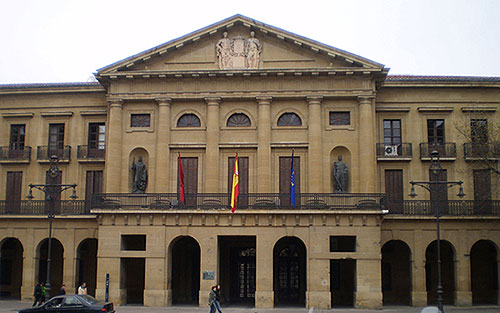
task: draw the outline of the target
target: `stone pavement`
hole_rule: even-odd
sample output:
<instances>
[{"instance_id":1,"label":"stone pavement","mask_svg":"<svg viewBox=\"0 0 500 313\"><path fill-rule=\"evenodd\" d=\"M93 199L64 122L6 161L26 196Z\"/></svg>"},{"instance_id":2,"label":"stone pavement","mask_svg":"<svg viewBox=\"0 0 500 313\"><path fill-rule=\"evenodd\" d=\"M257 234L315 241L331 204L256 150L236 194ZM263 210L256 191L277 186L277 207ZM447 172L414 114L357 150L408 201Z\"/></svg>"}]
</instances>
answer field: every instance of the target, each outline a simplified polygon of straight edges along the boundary
<instances>
[{"instance_id":1,"label":"stone pavement","mask_svg":"<svg viewBox=\"0 0 500 313\"><path fill-rule=\"evenodd\" d=\"M423 308L400 306L387 306L380 310L358 310L350 308L334 308L331 310L326 310L299 308L287 308L261 309L237 307L222 307L223 313L328 313L332 312L339 313L366 313L370 312L379 313L420 313ZM188 306L158 307L147 307L130 305L115 307L116 313L175 313L173 312L188 313L209 312L209 307L203 308ZM465 307L445 306L445 312L458 313L500 313L500 306L481 306ZM0 313L7 313L14 312L18 309L30 307L32 302L9 300L0 300Z\"/></svg>"}]
</instances>

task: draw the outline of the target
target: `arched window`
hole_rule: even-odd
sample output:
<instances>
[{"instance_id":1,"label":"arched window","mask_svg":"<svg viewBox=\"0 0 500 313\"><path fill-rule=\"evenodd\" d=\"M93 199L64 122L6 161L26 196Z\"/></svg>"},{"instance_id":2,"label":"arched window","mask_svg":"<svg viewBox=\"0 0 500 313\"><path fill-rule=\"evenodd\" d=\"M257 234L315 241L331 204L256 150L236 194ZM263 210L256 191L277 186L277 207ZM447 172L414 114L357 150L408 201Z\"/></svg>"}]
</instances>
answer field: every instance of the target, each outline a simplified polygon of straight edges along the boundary
<instances>
[{"instance_id":1,"label":"arched window","mask_svg":"<svg viewBox=\"0 0 500 313\"><path fill-rule=\"evenodd\" d=\"M186 114L185 114L180 117L177 123L177 127L200 127L201 125L200 119L194 114L190 113Z\"/></svg>"},{"instance_id":2,"label":"arched window","mask_svg":"<svg viewBox=\"0 0 500 313\"><path fill-rule=\"evenodd\" d=\"M289 112L282 114L279 118L277 124L279 126L301 126L302 124L301 118L295 113Z\"/></svg>"},{"instance_id":3,"label":"arched window","mask_svg":"<svg viewBox=\"0 0 500 313\"><path fill-rule=\"evenodd\" d=\"M246 115L242 113L235 113L231 115L227 121L227 127L246 127L251 126L251 124L250 120L247 115Z\"/></svg>"}]
</instances>

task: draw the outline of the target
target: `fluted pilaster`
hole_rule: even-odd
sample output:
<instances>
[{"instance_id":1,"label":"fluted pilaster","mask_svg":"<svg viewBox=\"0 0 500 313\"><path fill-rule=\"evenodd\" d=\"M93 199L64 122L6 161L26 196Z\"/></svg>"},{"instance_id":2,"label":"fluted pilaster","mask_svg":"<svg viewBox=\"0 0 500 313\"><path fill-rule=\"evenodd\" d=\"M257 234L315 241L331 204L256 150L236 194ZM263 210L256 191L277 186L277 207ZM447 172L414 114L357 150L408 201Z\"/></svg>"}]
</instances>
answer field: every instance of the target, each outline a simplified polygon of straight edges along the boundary
<instances>
[{"instance_id":1,"label":"fluted pilaster","mask_svg":"<svg viewBox=\"0 0 500 313\"><path fill-rule=\"evenodd\" d=\"M309 149L308 153L309 183L309 188L308 192L316 193L322 192L322 164L323 166L322 157L321 127L322 123L321 114L321 102L324 97L318 96L312 96L307 98L308 104L308 127Z\"/></svg>"},{"instance_id":2,"label":"fluted pilaster","mask_svg":"<svg viewBox=\"0 0 500 313\"><path fill-rule=\"evenodd\" d=\"M123 101L120 99L109 98L108 101L108 116L106 146L106 159L105 182L105 192L110 193L117 193L121 191L120 189L122 177L122 120Z\"/></svg>"},{"instance_id":3,"label":"fluted pilaster","mask_svg":"<svg viewBox=\"0 0 500 313\"><path fill-rule=\"evenodd\" d=\"M375 137L375 115L373 103L374 97L358 97L359 107L359 112L360 116L359 121L359 169L359 192L375 192L376 186L376 170Z\"/></svg>"},{"instance_id":4,"label":"fluted pilaster","mask_svg":"<svg viewBox=\"0 0 500 313\"><path fill-rule=\"evenodd\" d=\"M267 192L271 192L271 166L270 168L271 154L270 144L271 136L271 113L270 106L272 99L271 97L257 97L256 100L258 104L258 123L257 127L258 133L258 149L257 153L258 169L257 192L262 193Z\"/></svg>"},{"instance_id":5,"label":"fluted pilaster","mask_svg":"<svg viewBox=\"0 0 500 313\"><path fill-rule=\"evenodd\" d=\"M158 116L156 144L156 174L155 191L159 193L164 192L168 192L169 170L169 154L170 132L171 106L172 98L160 98L155 100L158 105Z\"/></svg>"},{"instance_id":6,"label":"fluted pilaster","mask_svg":"<svg viewBox=\"0 0 500 313\"><path fill-rule=\"evenodd\" d=\"M219 142L219 131L220 127L219 122L219 110L220 98L215 97L213 98L205 98L207 105L207 119L206 142L206 166L205 192L212 193L218 192L219 182L219 150L218 146Z\"/></svg>"}]
</instances>

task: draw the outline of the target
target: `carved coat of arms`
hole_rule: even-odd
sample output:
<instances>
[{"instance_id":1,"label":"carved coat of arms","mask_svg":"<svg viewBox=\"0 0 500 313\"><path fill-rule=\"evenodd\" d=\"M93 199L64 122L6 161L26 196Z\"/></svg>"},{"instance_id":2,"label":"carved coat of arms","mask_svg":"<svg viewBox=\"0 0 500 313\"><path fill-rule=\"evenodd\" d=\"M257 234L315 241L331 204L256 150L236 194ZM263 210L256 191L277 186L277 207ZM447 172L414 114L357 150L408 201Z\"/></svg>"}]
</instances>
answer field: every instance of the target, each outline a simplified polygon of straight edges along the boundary
<instances>
[{"instance_id":1,"label":"carved coat of arms","mask_svg":"<svg viewBox=\"0 0 500 313\"><path fill-rule=\"evenodd\" d=\"M255 36L253 30L250 34L250 38L246 39L239 35L232 39L228 39L228 33L224 32L222 40L221 38L216 45L216 49L219 67L221 69L255 69L259 67L260 55L262 51L262 46L259 40Z\"/></svg>"}]
</instances>

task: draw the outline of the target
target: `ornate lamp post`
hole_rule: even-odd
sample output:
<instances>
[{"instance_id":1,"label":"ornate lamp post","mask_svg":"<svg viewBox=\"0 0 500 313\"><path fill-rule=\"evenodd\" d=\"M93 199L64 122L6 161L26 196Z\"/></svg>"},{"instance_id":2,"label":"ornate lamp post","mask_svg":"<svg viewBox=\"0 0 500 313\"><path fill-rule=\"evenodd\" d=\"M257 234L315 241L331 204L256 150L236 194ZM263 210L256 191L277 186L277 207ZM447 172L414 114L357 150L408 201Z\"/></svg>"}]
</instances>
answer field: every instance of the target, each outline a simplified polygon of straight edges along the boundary
<instances>
[{"instance_id":1,"label":"ornate lamp post","mask_svg":"<svg viewBox=\"0 0 500 313\"><path fill-rule=\"evenodd\" d=\"M417 196L415 192L415 185L422 187L428 190L431 194L435 194L441 190L450 188L457 185L460 186L458 195L461 199L465 196L463 189L463 181L430 181L411 181L411 192L409 196L413 198ZM441 280L441 265L440 242L440 215L439 200L435 197L434 206L436 218L437 238L437 299L439 312L444 312L443 303L443 290ZM439 152L434 149L431 153L431 160L430 171L434 176L440 179L443 169L440 164L440 159Z\"/></svg>"},{"instance_id":2,"label":"ornate lamp post","mask_svg":"<svg viewBox=\"0 0 500 313\"><path fill-rule=\"evenodd\" d=\"M41 191L46 194L46 199L49 203L49 210L48 214L49 224L48 247L47 264L47 275L45 287L48 295L51 288L50 279L52 240L52 225L55 213L54 214L55 203L56 197L64 191L68 189L72 188L73 191L70 197L73 201L77 198L76 193L76 184L29 184L30 189L27 198L30 200L35 199L32 193L32 189L37 189ZM48 172L49 177L55 180L60 174L58 166L58 157L54 155L50 157L50 166Z\"/></svg>"}]
</instances>

